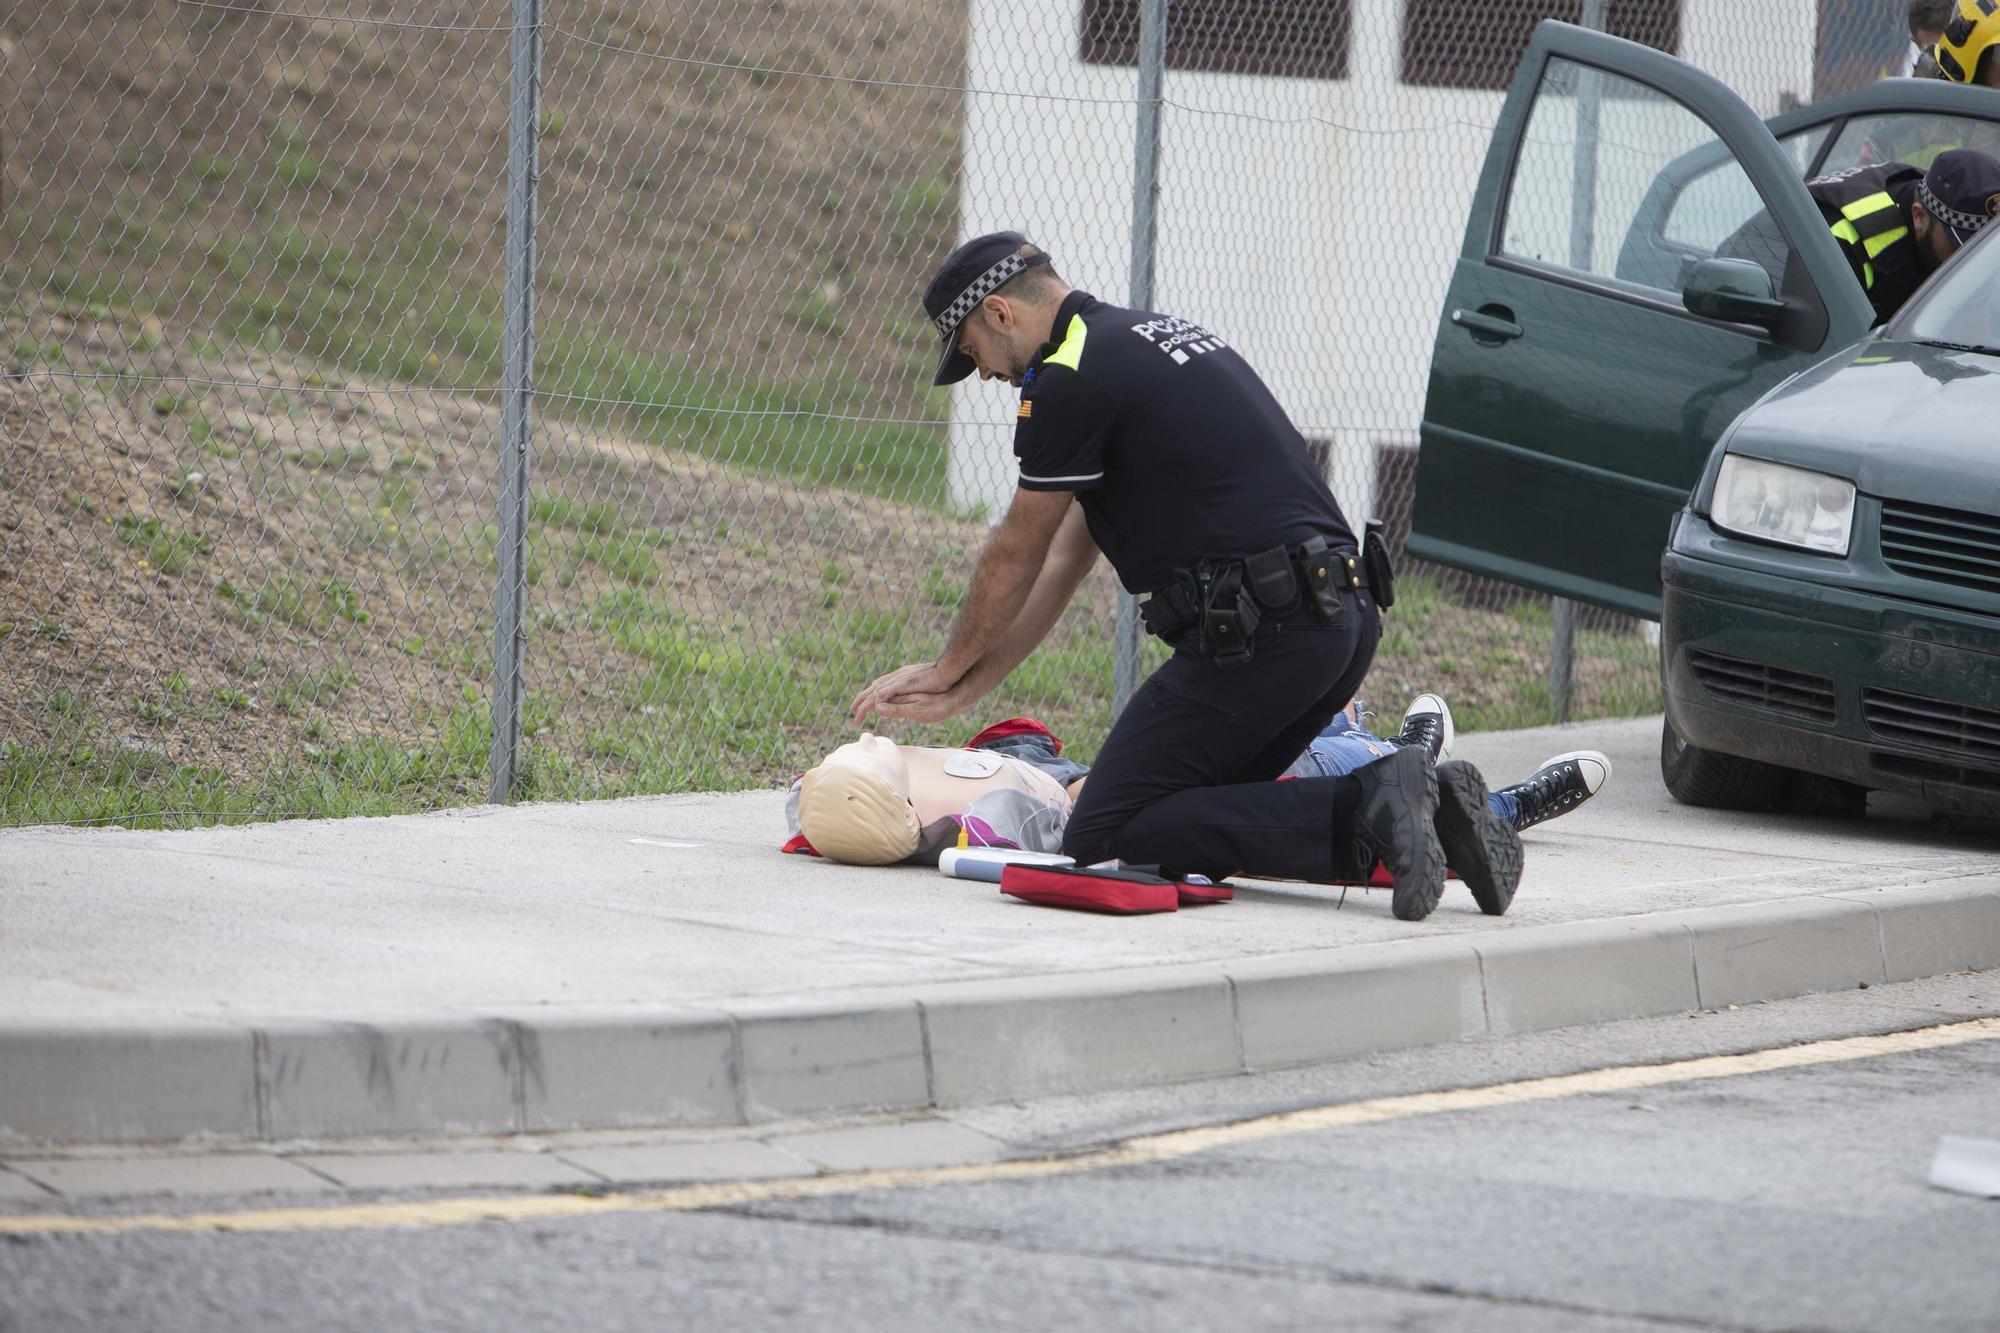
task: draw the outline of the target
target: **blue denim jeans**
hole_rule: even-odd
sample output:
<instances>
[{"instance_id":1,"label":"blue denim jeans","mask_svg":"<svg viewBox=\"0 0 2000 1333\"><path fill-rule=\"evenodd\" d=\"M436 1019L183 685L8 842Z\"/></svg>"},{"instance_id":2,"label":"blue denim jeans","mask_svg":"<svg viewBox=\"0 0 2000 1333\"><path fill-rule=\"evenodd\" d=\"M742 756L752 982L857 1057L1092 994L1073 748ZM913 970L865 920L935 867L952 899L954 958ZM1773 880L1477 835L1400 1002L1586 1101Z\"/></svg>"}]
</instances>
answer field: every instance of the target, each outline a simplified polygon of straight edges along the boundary
<instances>
[{"instance_id":1,"label":"blue denim jeans","mask_svg":"<svg viewBox=\"0 0 2000 1333\"><path fill-rule=\"evenodd\" d=\"M1309 744L1307 749L1286 769L1285 777L1331 777L1342 776L1395 752L1401 746L1400 742L1376 736L1354 721L1343 711ZM1489 805L1496 815L1513 825L1518 819L1518 801L1513 797L1494 790L1488 794Z\"/></svg>"}]
</instances>

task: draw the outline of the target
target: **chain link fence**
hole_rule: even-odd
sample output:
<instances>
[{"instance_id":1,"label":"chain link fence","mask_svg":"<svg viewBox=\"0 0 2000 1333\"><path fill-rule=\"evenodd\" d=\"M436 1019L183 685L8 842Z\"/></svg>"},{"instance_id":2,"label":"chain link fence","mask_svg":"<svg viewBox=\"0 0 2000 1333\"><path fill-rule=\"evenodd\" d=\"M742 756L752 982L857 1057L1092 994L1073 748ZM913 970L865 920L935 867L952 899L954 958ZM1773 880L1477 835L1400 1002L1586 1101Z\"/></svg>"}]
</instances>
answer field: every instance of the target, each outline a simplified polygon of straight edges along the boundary
<instances>
[{"instance_id":1,"label":"chain link fence","mask_svg":"<svg viewBox=\"0 0 2000 1333\"><path fill-rule=\"evenodd\" d=\"M1118 301L1149 275L1156 304L1221 330L1268 378L1323 458L1342 506L1406 532L1425 373L1450 260L1503 89L1536 19L1589 20L1712 68L1765 114L1887 73L1904 48L1898 0L1583 0L1214 0L1170 6L1158 99L1141 97L1142 0L262 0L44 0L0 18L0 821L170 823L401 811L509 795L545 799L771 784L848 735L844 705L866 679L939 646L1011 473L1007 396L990 387L927 388L935 343L915 299L936 261L960 236L1016 225L1046 245L1069 280ZM1444 570L1411 568L1366 694L1391 715L1417 689L1441 689L1473 728L1656 708L1655 651L1641 625ZM1116 588L1106 571L983 712L1040 715L1088 758L1111 720ZM956 739L957 727L899 733L912 742ZM1555 643L1574 634L1566 689ZM1147 189L1146 114L1159 143Z\"/></svg>"}]
</instances>

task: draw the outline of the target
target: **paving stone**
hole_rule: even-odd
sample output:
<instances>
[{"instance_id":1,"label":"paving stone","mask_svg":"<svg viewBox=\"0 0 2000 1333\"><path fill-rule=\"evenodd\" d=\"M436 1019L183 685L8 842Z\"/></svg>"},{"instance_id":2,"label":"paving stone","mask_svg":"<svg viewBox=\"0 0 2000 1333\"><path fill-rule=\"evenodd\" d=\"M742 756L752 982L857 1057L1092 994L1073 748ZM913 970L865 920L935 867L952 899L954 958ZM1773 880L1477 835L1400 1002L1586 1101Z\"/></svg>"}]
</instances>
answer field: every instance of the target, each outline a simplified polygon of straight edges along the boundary
<instances>
[{"instance_id":1,"label":"paving stone","mask_svg":"<svg viewBox=\"0 0 2000 1333\"><path fill-rule=\"evenodd\" d=\"M908 999L862 999L847 1003L781 1002L733 1004L730 1011L738 1017L742 1063L740 1071L746 1115L754 1122L875 1110L914 1110L930 1106L923 1031L916 1005Z\"/></svg>"},{"instance_id":2,"label":"paving stone","mask_svg":"<svg viewBox=\"0 0 2000 1333\"><path fill-rule=\"evenodd\" d=\"M944 1120L928 1120L774 1136L769 1141L772 1146L834 1171L884 1170L979 1163L996 1161L1006 1153L1006 1144L978 1132Z\"/></svg>"},{"instance_id":3,"label":"paving stone","mask_svg":"<svg viewBox=\"0 0 2000 1333\"><path fill-rule=\"evenodd\" d=\"M41 1024L26 1022L0 1026L0 1141L111 1143L176 1139L199 1133L250 1139L258 1135L254 1049L250 1031L189 1024L160 1023L134 1027L112 1022Z\"/></svg>"},{"instance_id":4,"label":"paving stone","mask_svg":"<svg viewBox=\"0 0 2000 1333\"><path fill-rule=\"evenodd\" d=\"M2000 881L1984 877L1934 886L1906 886L1848 892L1829 896L1871 905L1878 913L1887 981L1897 982L1967 969L1989 970L2000 966Z\"/></svg>"},{"instance_id":5,"label":"paving stone","mask_svg":"<svg viewBox=\"0 0 2000 1333\"><path fill-rule=\"evenodd\" d=\"M502 1015L518 1025L523 1061L523 1128L529 1131L639 1126L723 1125L742 1122L735 1081L733 1031L726 1015L693 1011L607 1008L586 1010L510 1011Z\"/></svg>"},{"instance_id":6,"label":"paving stone","mask_svg":"<svg viewBox=\"0 0 2000 1333\"><path fill-rule=\"evenodd\" d=\"M1679 919L1691 927L1695 941L1697 983L1702 1007L1710 1008L1788 998L1821 991L1852 989L1862 982L1878 985L1886 978L1876 911L1860 901L1823 898L1759 904L1747 909L1719 908L1660 914L1655 920Z\"/></svg>"},{"instance_id":7,"label":"paving stone","mask_svg":"<svg viewBox=\"0 0 2000 1333\"><path fill-rule=\"evenodd\" d=\"M1348 1057L1375 1051L1446 1042L1483 1034L1485 1023L1478 956L1464 941L1412 940L1311 953L1243 960L1227 965L1233 981L1244 1061L1248 1070L1266 1070Z\"/></svg>"},{"instance_id":8,"label":"paving stone","mask_svg":"<svg viewBox=\"0 0 2000 1333\"><path fill-rule=\"evenodd\" d=\"M563 1151L560 1160L618 1183L736 1180L815 1175L813 1163L757 1141L694 1144L632 1145Z\"/></svg>"},{"instance_id":9,"label":"paving stone","mask_svg":"<svg viewBox=\"0 0 2000 1333\"><path fill-rule=\"evenodd\" d=\"M58 1159L10 1161L8 1167L66 1196L132 1195L158 1193L185 1194L230 1194L272 1192L321 1191L334 1188L326 1179L282 1157L257 1154L220 1154L178 1157Z\"/></svg>"},{"instance_id":10,"label":"paving stone","mask_svg":"<svg viewBox=\"0 0 2000 1333\"><path fill-rule=\"evenodd\" d=\"M1693 941L1683 922L1623 917L1608 921L1576 922L1494 933L1471 942L1482 962L1489 1030L1497 1036L1688 1011L1701 1007L1696 988Z\"/></svg>"},{"instance_id":11,"label":"paving stone","mask_svg":"<svg viewBox=\"0 0 2000 1333\"><path fill-rule=\"evenodd\" d=\"M306 1023L270 1026L263 1031L262 1073L267 1089L267 1136L274 1139L332 1138L379 1133L496 1133L520 1129L517 1029L504 1021L441 1017L382 1023Z\"/></svg>"},{"instance_id":12,"label":"paving stone","mask_svg":"<svg viewBox=\"0 0 2000 1333\"><path fill-rule=\"evenodd\" d=\"M1219 967L1124 968L1113 972L954 983L923 988L916 994L923 1005L937 1105L946 1106L1227 1075L1243 1070L1229 982Z\"/></svg>"},{"instance_id":13,"label":"paving stone","mask_svg":"<svg viewBox=\"0 0 2000 1333\"><path fill-rule=\"evenodd\" d=\"M325 1155L298 1155L295 1160L352 1188L385 1188L534 1187L601 1183L597 1177L552 1155L499 1151L491 1152Z\"/></svg>"},{"instance_id":14,"label":"paving stone","mask_svg":"<svg viewBox=\"0 0 2000 1333\"><path fill-rule=\"evenodd\" d=\"M49 1191L26 1178L12 1173L5 1163L0 1163L0 1203L47 1201L51 1196Z\"/></svg>"}]
</instances>

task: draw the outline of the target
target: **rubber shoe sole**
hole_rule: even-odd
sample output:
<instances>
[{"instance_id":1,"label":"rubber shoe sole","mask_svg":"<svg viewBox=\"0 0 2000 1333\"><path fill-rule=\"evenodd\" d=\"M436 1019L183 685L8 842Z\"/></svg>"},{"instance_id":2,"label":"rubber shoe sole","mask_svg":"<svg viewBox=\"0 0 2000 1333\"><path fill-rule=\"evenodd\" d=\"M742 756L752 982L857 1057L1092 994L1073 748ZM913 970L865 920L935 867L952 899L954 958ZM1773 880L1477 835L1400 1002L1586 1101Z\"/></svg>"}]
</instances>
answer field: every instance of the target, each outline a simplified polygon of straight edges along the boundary
<instances>
[{"instance_id":1,"label":"rubber shoe sole","mask_svg":"<svg viewBox=\"0 0 2000 1333\"><path fill-rule=\"evenodd\" d=\"M1440 787L1429 754L1421 748L1408 747L1355 771L1364 788L1350 835L1361 848L1363 858L1379 859L1393 876L1392 913L1404 921L1421 921L1434 910L1443 893L1446 855L1435 829Z\"/></svg>"},{"instance_id":2,"label":"rubber shoe sole","mask_svg":"<svg viewBox=\"0 0 2000 1333\"><path fill-rule=\"evenodd\" d=\"M1466 883L1483 914L1504 915L1512 901L1523 869L1522 845L1518 832L1489 808L1487 785L1477 769L1461 761L1450 761L1435 768L1439 795L1435 827L1448 865Z\"/></svg>"}]
</instances>

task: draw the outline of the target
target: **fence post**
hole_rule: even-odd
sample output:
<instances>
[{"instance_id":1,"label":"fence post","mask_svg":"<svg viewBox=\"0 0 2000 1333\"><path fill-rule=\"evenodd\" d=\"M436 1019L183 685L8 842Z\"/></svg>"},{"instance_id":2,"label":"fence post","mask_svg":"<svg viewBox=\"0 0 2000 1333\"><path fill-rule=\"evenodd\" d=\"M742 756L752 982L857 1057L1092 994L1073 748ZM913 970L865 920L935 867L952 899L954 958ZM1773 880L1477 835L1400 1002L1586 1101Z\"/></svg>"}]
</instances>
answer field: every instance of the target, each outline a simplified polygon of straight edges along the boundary
<instances>
[{"instance_id":1,"label":"fence post","mask_svg":"<svg viewBox=\"0 0 2000 1333\"><path fill-rule=\"evenodd\" d=\"M1168 0L1141 0L1138 53L1135 150L1128 300L1133 308L1150 309L1154 300L1154 276L1157 235L1158 177L1161 103L1168 28ZM1143 632L1136 599L1120 586L1117 603L1113 702L1115 719L1139 687Z\"/></svg>"},{"instance_id":2,"label":"fence post","mask_svg":"<svg viewBox=\"0 0 2000 1333\"><path fill-rule=\"evenodd\" d=\"M1580 66L1576 108L1577 129L1573 153L1575 211L1572 215L1569 266L1580 271L1591 272L1595 235L1595 193L1598 159L1598 132L1602 91L1600 74ZM1558 597L1553 600L1551 658L1549 677L1553 721L1567 722L1571 713L1576 605L1571 599ZM1607 0L1583 0L1579 25L1602 31L1606 26Z\"/></svg>"},{"instance_id":3,"label":"fence post","mask_svg":"<svg viewBox=\"0 0 2000 1333\"><path fill-rule=\"evenodd\" d=\"M532 415L534 344L533 305L535 282L540 67L539 0L512 0L512 18L505 252L504 335L501 438L491 747L489 755L490 801L501 804L509 799L515 783L520 740L524 651L525 551Z\"/></svg>"}]
</instances>

